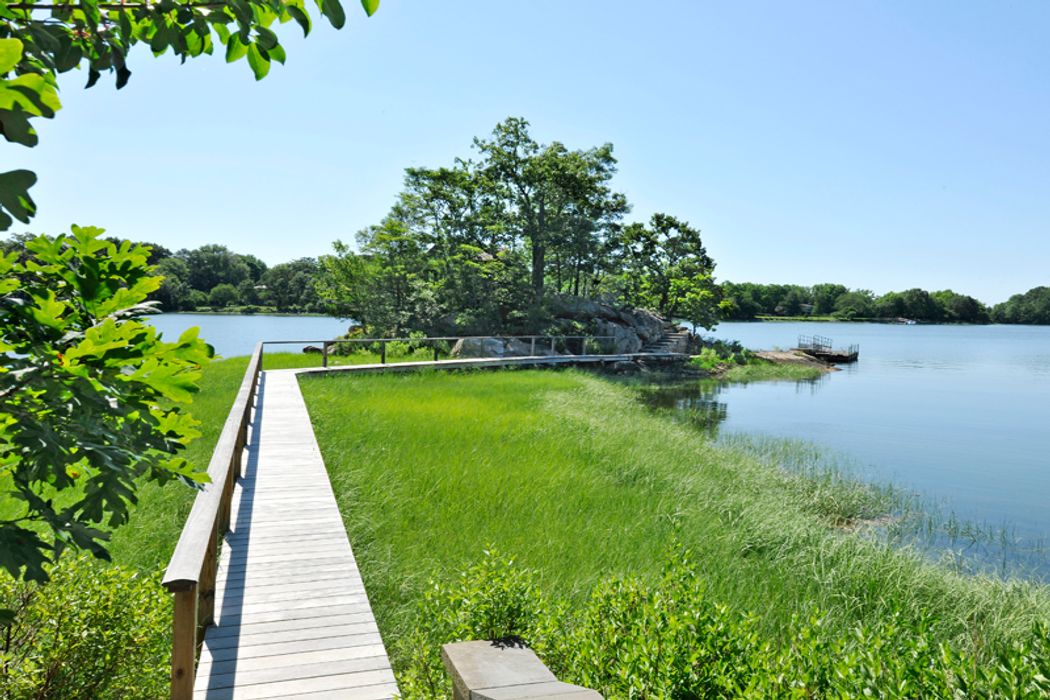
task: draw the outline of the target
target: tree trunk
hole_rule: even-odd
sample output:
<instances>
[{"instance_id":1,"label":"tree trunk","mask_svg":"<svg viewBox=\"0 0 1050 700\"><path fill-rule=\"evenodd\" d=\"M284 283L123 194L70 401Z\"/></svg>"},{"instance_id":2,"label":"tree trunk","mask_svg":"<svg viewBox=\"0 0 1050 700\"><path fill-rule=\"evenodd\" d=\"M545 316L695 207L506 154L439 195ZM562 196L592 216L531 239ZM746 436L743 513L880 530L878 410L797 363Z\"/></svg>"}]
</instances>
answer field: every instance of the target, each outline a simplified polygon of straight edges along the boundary
<instances>
[{"instance_id":1,"label":"tree trunk","mask_svg":"<svg viewBox=\"0 0 1050 700\"><path fill-rule=\"evenodd\" d=\"M534 300L537 305L542 301L544 289L545 263L546 246L539 236L534 236L532 244L532 271L531 280L534 296Z\"/></svg>"},{"instance_id":2,"label":"tree trunk","mask_svg":"<svg viewBox=\"0 0 1050 700\"><path fill-rule=\"evenodd\" d=\"M545 202L540 198L538 210L537 224L532 233L532 270L531 279L535 303L538 307L543 300L546 258L546 215Z\"/></svg>"}]
</instances>

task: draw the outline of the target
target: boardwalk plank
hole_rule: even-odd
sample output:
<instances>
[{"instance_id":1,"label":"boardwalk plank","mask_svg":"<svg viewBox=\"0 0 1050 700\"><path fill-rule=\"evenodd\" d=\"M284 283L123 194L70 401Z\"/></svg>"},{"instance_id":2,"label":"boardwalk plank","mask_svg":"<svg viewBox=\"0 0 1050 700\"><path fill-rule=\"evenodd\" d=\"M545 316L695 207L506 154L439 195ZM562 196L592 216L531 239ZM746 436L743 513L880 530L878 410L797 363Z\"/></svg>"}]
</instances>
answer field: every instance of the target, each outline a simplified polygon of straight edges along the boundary
<instances>
[{"instance_id":1,"label":"boardwalk plank","mask_svg":"<svg viewBox=\"0 0 1050 700\"><path fill-rule=\"evenodd\" d=\"M196 700L259 700L275 698L386 700L399 692L340 515L294 372L278 371L263 374L242 477L236 488L231 515L231 531L221 551L215 598L217 625L207 630L198 666L194 694Z\"/></svg>"}]
</instances>

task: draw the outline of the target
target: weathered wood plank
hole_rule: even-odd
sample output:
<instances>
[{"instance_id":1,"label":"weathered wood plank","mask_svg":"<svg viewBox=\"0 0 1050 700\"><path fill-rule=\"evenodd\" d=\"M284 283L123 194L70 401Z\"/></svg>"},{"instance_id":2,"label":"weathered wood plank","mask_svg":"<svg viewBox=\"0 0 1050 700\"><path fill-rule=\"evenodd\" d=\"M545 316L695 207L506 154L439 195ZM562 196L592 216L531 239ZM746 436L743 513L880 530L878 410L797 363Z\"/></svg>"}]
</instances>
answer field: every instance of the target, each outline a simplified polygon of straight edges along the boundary
<instances>
[{"instance_id":1,"label":"weathered wood plank","mask_svg":"<svg viewBox=\"0 0 1050 700\"><path fill-rule=\"evenodd\" d=\"M206 632L198 666L193 698L200 700L331 697L381 700L394 697L398 691L339 512L294 372L265 372L262 379L244 476L235 488L230 515L231 530L221 549L215 587L215 613L219 624Z\"/></svg>"},{"instance_id":2,"label":"weathered wood plank","mask_svg":"<svg viewBox=\"0 0 1050 700\"><path fill-rule=\"evenodd\" d=\"M288 666L335 662L341 659L351 659L384 656L385 651L381 643L343 649L319 650L287 654L279 656L247 658L237 660L212 662L209 657L203 655L199 667L199 672L215 675L236 673L240 671L249 671Z\"/></svg>"},{"instance_id":3,"label":"weathered wood plank","mask_svg":"<svg viewBox=\"0 0 1050 700\"><path fill-rule=\"evenodd\" d=\"M210 689L233 687L292 680L330 675L338 675L363 671L381 670L387 667L388 663L384 655L351 659L337 659L326 662L275 667L268 667L251 671L239 670L233 673L221 674L210 674Z\"/></svg>"}]
</instances>

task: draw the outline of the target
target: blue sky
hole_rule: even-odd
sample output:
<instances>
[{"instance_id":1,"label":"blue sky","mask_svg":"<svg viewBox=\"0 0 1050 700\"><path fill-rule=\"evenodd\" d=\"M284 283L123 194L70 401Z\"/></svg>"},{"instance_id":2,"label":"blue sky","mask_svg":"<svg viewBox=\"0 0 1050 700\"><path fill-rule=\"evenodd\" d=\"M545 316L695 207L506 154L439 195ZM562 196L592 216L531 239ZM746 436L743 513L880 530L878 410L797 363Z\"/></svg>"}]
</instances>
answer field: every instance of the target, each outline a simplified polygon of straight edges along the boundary
<instances>
[{"instance_id":1,"label":"blue sky","mask_svg":"<svg viewBox=\"0 0 1050 700\"><path fill-rule=\"evenodd\" d=\"M42 144L33 150L5 146L5 161L38 171L36 231L59 232L73 223L100 225L119 236L154 241L174 249L218 242L273 263L330 252L330 243L380 219L392 204L406 166L438 166L470 153L470 142L510 114L530 119L536 139L581 147L614 142L620 169L614 183L633 203L632 221L663 210L701 227L720 279L809 284L832 281L882 292L910 287L953 288L992 303L1050 280L1050 3L866 2L616 2L609 0L385 0L376 16L366 19L356 0L346 0L350 22L338 32L319 21L306 41L293 23L280 28L289 61L256 84L245 62L227 66L220 55L180 64L169 55L155 60L145 51L134 57L130 85L116 93L107 77L93 90L82 90L83 74L65 74L61 90L64 108L53 122L40 125Z\"/></svg>"}]
</instances>

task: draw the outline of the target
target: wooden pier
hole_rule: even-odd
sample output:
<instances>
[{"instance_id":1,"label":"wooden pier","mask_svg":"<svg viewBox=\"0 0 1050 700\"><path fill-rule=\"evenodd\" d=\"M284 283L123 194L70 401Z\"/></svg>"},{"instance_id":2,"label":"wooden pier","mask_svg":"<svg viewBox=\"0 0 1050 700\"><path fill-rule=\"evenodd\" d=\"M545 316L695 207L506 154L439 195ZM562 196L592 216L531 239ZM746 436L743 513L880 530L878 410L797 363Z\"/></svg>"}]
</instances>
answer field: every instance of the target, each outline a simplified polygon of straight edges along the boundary
<instances>
[{"instance_id":1,"label":"wooden pier","mask_svg":"<svg viewBox=\"0 0 1050 700\"><path fill-rule=\"evenodd\" d=\"M854 344L846 348L834 349L832 339L819 335L799 335L797 350L808 355L832 364L845 364L855 362L859 359L859 345Z\"/></svg>"}]
</instances>

